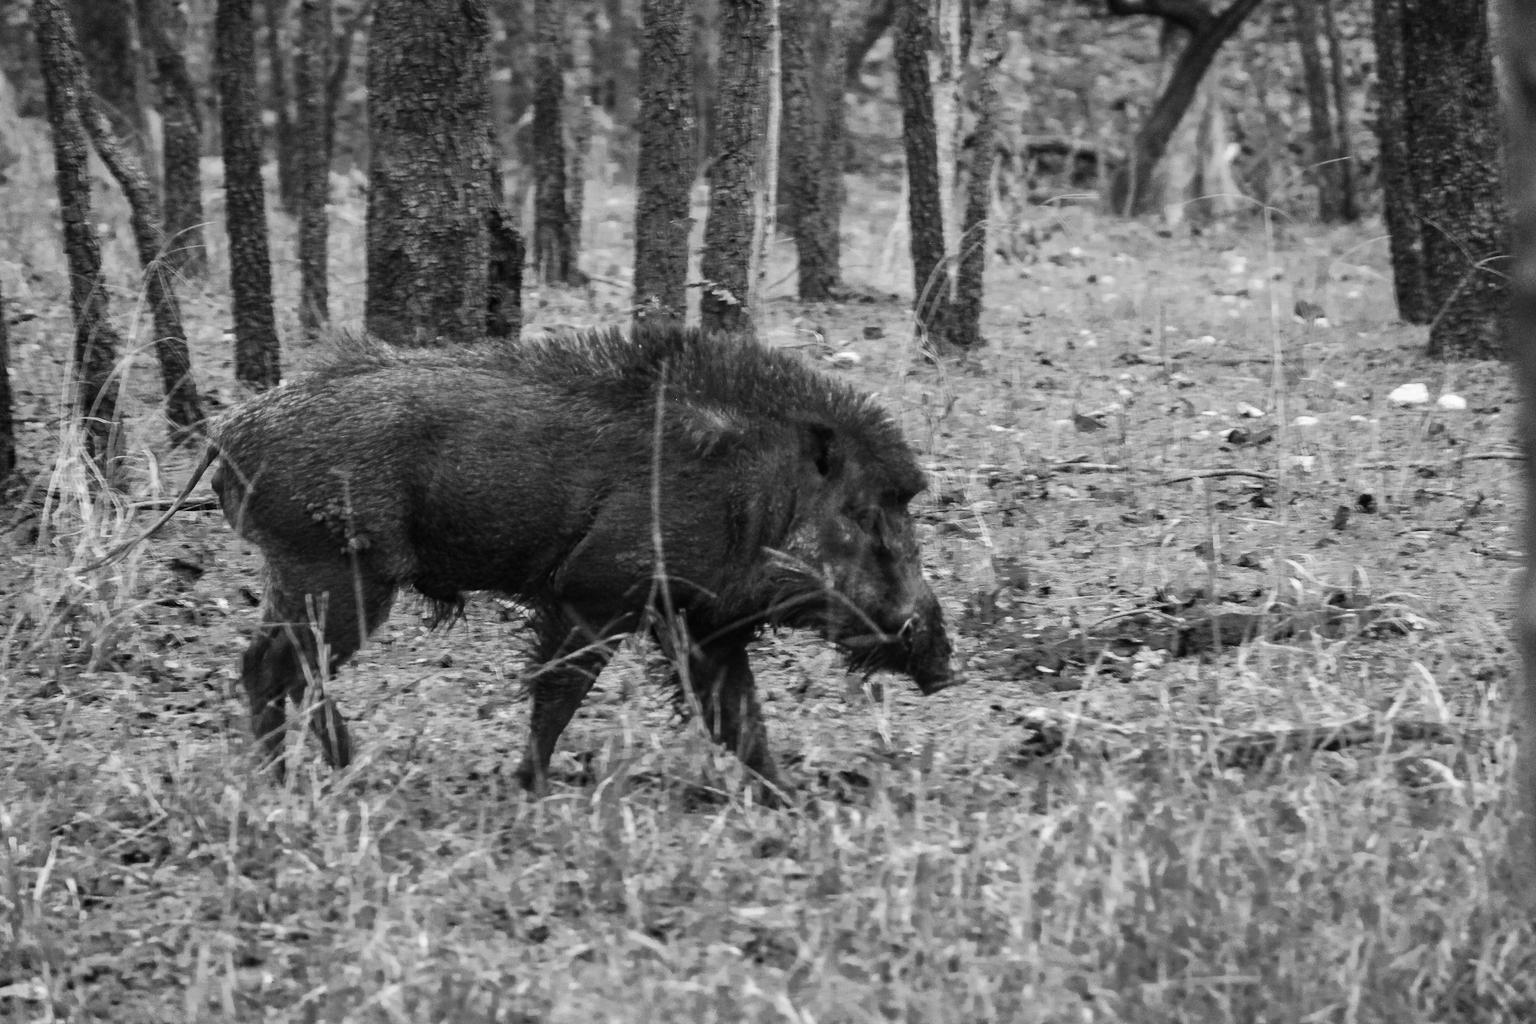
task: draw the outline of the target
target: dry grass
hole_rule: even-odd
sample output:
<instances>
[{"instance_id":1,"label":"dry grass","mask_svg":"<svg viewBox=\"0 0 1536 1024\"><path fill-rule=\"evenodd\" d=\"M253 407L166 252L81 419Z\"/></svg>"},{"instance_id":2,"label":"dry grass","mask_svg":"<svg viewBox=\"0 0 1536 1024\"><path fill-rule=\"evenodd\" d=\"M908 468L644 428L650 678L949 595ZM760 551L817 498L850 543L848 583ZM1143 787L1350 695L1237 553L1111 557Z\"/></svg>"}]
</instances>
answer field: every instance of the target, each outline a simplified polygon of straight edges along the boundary
<instances>
[{"instance_id":1,"label":"dry grass","mask_svg":"<svg viewBox=\"0 0 1536 1024\"><path fill-rule=\"evenodd\" d=\"M1390 324L1383 241L1295 225L1217 229L1194 241L1068 208L1038 210L1038 261L992 267L986 350L965 363L914 363L904 299L804 310L787 300L789 249L779 246L767 335L773 343L860 353L849 374L895 409L933 475L921 512L931 570L970 662L971 683L924 702L897 680L862 688L814 640L772 636L758 653L775 743L807 794L799 813L755 807L738 769L647 684L643 649L619 659L561 744L554 794L530 803L511 778L524 733L518 626L487 600L449 632L430 635L406 608L333 687L356 727L361 763L333 778L306 752L285 788L252 778L233 666L259 577L255 555L211 515L188 515L121 565L88 575L77 568L141 522L94 490L58 415L67 313L48 214L8 203L7 225L47 271L18 291L20 263L0 263L7 291L39 316L13 330L36 489L3 541L4 641L0 660L0 1016L7 1020L614 1021L1523 1021L1536 1014L1532 935L1505 878L1504 784L1511 754L1502 698L1515 659L1506 632L1518 464L1497 457L1515 428L1513 394L1500 366L1422 364L1419 334ZM1202 588L1235 600L1271 590L1318 601L1333 588L1402 593L1417 629L1382 639L1363 633L1237 646L1198 660L1141 651L1127 670L1066 682L1009 672L1006 652L1042 626L1097 622L1152 597ZM1217 767L1216 744L1242 729L1341 721L1365 714L1466 725L1464 744L1381 742L1239 770ZM865 181L853 189L848 263L856 286L903 291L904 272L880 270L897 196ZM221 284L184 288L203 382L230 398ZM174 491L187 456L167 456L150 408L154 379L140 358L130 377L146 492ZM529 325L620 316L623 291L598 284L590 295L532 292ZM599 274L624 275L619 195L589 196ZM1413 378L1467 397L1468 412L1392 408L1385 395ZM362 269L343 255L335 272L341 319L356 315ZM1061 753L1037 757L1028 740L1042 719L1066 733ZM1296 297L1322 304L1334 327L1302 327L1288 318ZM1223 445L1230 428L1283 427L1267 445ZM336 251L356 254L360 217L343 204ZM1227 476L1170 484L1171 477L1228 468L1280 478ZM279 299L293 309L292 263L279 263ZM118 281L118 314L133 309L134 282ZM1073 414L1097 414L1106 428L1083 433Z\"/></svg>"}]
</instances>

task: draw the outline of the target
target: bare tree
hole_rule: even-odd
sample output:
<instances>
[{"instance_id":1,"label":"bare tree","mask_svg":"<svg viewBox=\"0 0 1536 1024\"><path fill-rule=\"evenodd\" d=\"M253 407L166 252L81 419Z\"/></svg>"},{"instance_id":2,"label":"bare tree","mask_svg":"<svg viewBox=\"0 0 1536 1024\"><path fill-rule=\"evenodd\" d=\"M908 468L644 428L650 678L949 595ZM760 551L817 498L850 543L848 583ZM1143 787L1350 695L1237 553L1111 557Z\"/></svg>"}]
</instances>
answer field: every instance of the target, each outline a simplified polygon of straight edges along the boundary
<instances>
[{"instance_id":1,"label":"bare tree","mask_svg":"<svg viewBox=\"0 0 1536 1024\"><path fill-rule=\"evenodd\" d=\"M566 203L566 151L562 122L562 108L564 104L564 65L567 52L564 3L559 0L534 0L534 15L536 35L533 108L531 140L535 156L535 226L533 244L533 261L541 279L547 282L568 283L573 269L571 235Z\"/></svg>"},{"instance_id":2,"label":"bare tree","mask_svg":"<svg viewBox=\"0 0 1536 1024\"><path fill-rule=\"evenodd\" d=\"M218 0L215 17L216 54L226 198L226 221L230 250L230 278L235 326L235 366L237 379L260 390L275 386L281 378L280 349L273 310L270 258L261 162L252 0Z\"/></svg>"},{"instance_id":3,"label":"bare tree","mask_svg":"<svg viewBox=\"0 0 1536 1024\"><path fill-rule=\"evenodd\" d=\"M946 261L934 110L928 56L932 43L932 29L927 0L898 0L895 28L895 41L898 93L901 102L908 189L908 211L914 279L914 309L918 323L933 342L942 345L948 314L950 286Z\"/></svg>"},{"instance_id":4,"label":"bare tree","mask_svg":"<svg viewBox=\"0 0 1536 1024\"><path fill-rule=\"evenodd\" d=\"M700 302L701 326L708 331L751 333L752 265L757 219L763 215L761 200L771 35L769 0L721 0L720 90L716 109L709 208L706 219L701 271L704 281Z\"/></svg>"},{"instance_id":5,"label":"bare tree","mask_svg":"<svg viewBox=\"0 0 1536 1024\"><path fill-rule=\"evenodd\" d=\"M159 204L149 178L130 151L116 137L110 122L88 94L80 96L82 118L97 152L122 189L130 207L130 218L136 249L144 275L144 290L154 320L154 345L160 369L173 442L180 444L203 434L205 416L192 374L191 359L179 304L172 284L172 273L164 263L165 243Z\"/></svg>"},{"instance_id":6,"label":"bare tree","mask_svg":"<svg viewBox=\"0 0 1536 1024\"><path fill-rule=\"evenodd\" d=\"M687 313L686 289L691 222L690 193L693 180L694 121L690 88L689 26L686 0L642 0L643 37L641 64L646 70L641 85L638 152L633 306L637 318L682 323Z\"/></svg>"},{"instance_id":7,"label":"bare tree","mask_svg":"<svg viewBox=\"0 0 1536 1024\"><path fill-rule=\"evenodd\" d=\"M0 484L4 483L14 472L17 464L17 451L14 421L14 404L10 384L10 353L8 329L9 325L5 310L3 288L0 288Z\"/></svg>"},{"instance_id":8,"label":"bare tree","mask_svg":"<svg viewBox=\"0 0 1536 1024\"><path fill-rule=\"evenodd\" d=\"M1109 13L1120 16L1143 15L1157 16L1188 34L1167 84L1134 139L1128 159L1111 180L1110 205L1118 213L1132 215L1148 212L1156 193L1151 184L1173 134L1195 98L1199 85L1222 46L1237 30L1261 0L1233 0L1219 12L1213 11L1204 0L1106 0Z\"/></svg>"},{"instance_id":9,"label":"bare tree","mask_svg":"<svg viewBox=\"0 0 1536 1024\"><path fill-rule=\"evenodd\" d=\"M959 245L956 293L947 336L951 344L964 350L983 344L980 327L987 246L987 221L991 208L993 169L995 164L998 97L997 82L998 69L1006 52L1006 37L1003 33L999 0L994 0L979 7L977 14L981 22L980 62L975 75L975 125L970 137L971 165L966 191L967 199Z\"/></svg>"},{"instance_id":10,"label":"bare tree","mask_svg":"<svg viewBox=\"0 0 1536 1024\"><path fill-rule=\"evenodd\" d=\"M302 331L310 339L318 337L328 320L328 231L327 204L332 140L326 105L326 86L332 53L332 0L300 0L298 42L294 58L294 89L297 103L296 122L298 163L295 182L299 221L298 244L301 284L299 318Z\"/></svg>"},{"instance_id":11,"label":"bare tree","mask_svg":"<svg viewBox=\"0 0 1536 1024\"><path fill-rule=\"evenodd\" d=\"M168 247L163 258L174 270L199 276L207 272L207 257L203 231L204 217L200 168L202 137L196 89L182 52L187 32L185 5L167 0L138 0L140 34L153 55L163 134L163 222Z\"/></svg>"},{"instance_id":12,"label":"bare tree","mask_svg":"<svg viewBox=\"0 0 1536 1024\"><path fill-rule=\"evenodd\" d=\"M1356 171L1349 119L1349 91L1346 80L1346 63L1334 0L1320 0L1323 26L1329 57L1330 79L1333 101L1335 155L1339 166L1340 186L1342 194L1341 217L1345 222L1352 222L1360 218Z\"/></svg>"},{"instance_id":13,"label":"bare tree","mask_svg":"<svg viewBox=\"0 0 1536 1024\"><path fill-rule=\"evenodd\" d=\"M278 172L278 195L284 209L290 211L297 210L298 165L301 158L297 149L294 119L290 97L289 76L285 54L288 47L284 35L286 20L286 0L264 0L266 53L267 57L270 106L273 113L273 146Z\"/></svg>"},{"instance_id":14,"label":"bare tree","mask_svg":"<svg viewBox=\"0 0 1536 1024\"><path fill-rule=\"evenodd\" d=\"M843 194L844 77L841 69L844 31L834 12L838 5L812 0L783 0L781 7L783 123L783 225L795 238L798 256L798 296L805 301L828 301L841 289L839 228Z\"/></svg>"},{"instance_id":15,"label":"bare tree","mask_svg":"<svg viewBox=\"0 0 1536 1024\"><path fill-rule=\"evenodd\" d=\"M1501 38L1505 104L1505 177L1514 224L1513 317L1508 344L1526 411L1520 430L1525 459L1526 510L1524 528L1527 564L1536 559L1536 428L1529 411L1536 408L1536 4L1528 0L1499 0L1495 7ZM1518 750L1514 768L1513 818L1510 829L1510 862L1515 872L1516 888L1531 903L1536 903L1536 573L1525 571L1520 587L1517 635L1523 658L1523 671L1515 691L1513 721Z\"/></svg>"},{"instance_id":16,"label":"bare tree","mask_svg":"<svg viewBox=\"0 0 1536 1024\"><path fill-rule=\"evenodd\" d=\"M422 4L409 0L378 0L367 60L371 149L367 223L368 276L365 315L368 332L399 344L423 346L485 337L489 312L492 214L500 197L492 194L493 157L488 86L490 23L485 0L466 0L451 4Z\"/></svg>"},{"instance_id":17,"label":"bare tree","mask_svg":"<svg viewBox=\"0 0 1536 1024\"><path fill-rule=\"evenodd\" d=\"M71 307L74 321L73 376L76 386L76 407L84 422L86 447L110 486L120 483L120 436L117 430L118 383L113 373L121 340L110 322L99 246L92 219L87 135L84 125L84 106L88 92L87 78L71 22L61 0L34 0L32 17L42 71L55 160L55 174L63 231L63 244L69 269Z\"/></svg>"},{"instance_id":18,"label":"bare tree","mask_svg":"<svg viewBox=\"0 0 1536 1024\"><path fill-rule=\"evenodd\" d=\"M1508 222L1496 169L1500 149L1497 103L1485 5L1481 0L1394 0L1396 9L1387 11L1386 23L1397 28L1402 67L1415 70L1402 76L1402 133L1395 147L1383 145L1384 180L1411 193L1412 220L1388 216L1389 230L1410 232L1408 240L1393 239L1393 259L1419 245L1423 253L1413 285L1424 289L1422 312L1431 316L1429 355L1441 358L1494 358L1502 352L1507 284Z\"/></svg>"}]
</instances>

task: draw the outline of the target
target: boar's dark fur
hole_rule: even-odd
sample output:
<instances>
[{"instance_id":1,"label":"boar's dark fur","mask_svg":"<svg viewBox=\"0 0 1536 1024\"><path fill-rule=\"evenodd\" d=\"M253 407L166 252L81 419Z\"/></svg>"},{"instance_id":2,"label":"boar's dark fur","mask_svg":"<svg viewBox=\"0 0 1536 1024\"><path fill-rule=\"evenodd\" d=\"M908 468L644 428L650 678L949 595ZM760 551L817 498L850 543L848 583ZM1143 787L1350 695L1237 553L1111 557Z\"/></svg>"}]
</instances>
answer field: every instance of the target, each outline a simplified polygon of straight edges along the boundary
<instances>
[{"instance_id":1,"label":"boar's dark fur","mask_svg":"<svg viewBox=\"0 0 1536 1024\"><path fill-rule=\"evenodd\" d=\"M770 753L747 657L747 643L766 625L813 628L844 649L855 669L905 672L927 694L952 683L948 640L938 603L924 579L908 504L925 479L893 421L871 399L808 368L795 357L746 341L678 329L641 327L632 337L606 330L497 348L402 350L361 342L343 344L330 366L253 399L227 417L218 434L215 486L229 522L266 555L269 579L263 616L241 665L256 733L279 759L286 698L300 701L317 656L316 622L335 670L386 617L398 589L411 586L443 610L457 607L466 591L497 591L529 607L536 638L530 740L519 774L528 788L543 788L553 747L624 632L649 629L675 663L674 683L695 697L712 734L773 788L787 789ZM322 699L311 722L328 762L345 766L352 756L346 727L330 699Z\"/></svg>"}]
</instances>

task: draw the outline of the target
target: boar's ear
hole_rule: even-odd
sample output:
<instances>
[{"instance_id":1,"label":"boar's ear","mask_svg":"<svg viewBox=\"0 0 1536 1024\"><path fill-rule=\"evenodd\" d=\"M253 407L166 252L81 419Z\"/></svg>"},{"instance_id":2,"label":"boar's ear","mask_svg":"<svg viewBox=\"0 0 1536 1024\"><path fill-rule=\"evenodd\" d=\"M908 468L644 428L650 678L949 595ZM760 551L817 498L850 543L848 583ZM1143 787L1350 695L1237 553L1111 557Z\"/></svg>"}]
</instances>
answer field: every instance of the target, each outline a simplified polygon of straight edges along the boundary
<instances>
[{"instance_id":1,"label":"boar's ear","mask_svg":"<svg viewBox=\"0 0 1536 1024\"><path fill-rule=\"evenodd\" d=\"M812 463L821 476L828 477L840 470L842 463L842 452L835 433L831 427L817 422L806 422L801 425L801 446L802 456Z\"/></svg>"}]
</instances>

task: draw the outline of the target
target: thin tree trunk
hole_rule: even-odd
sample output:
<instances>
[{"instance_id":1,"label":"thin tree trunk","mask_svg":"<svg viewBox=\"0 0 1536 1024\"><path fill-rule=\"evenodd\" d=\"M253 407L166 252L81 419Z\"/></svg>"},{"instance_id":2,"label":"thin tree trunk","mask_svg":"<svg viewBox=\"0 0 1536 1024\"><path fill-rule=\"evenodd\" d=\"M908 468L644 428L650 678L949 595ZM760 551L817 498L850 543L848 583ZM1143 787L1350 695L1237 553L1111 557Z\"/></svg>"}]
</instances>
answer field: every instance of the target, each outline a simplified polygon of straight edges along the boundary
<instances>
[{"instance_id":1,"label":"thin tree trunk","mask_svg":"<svg viewBox=\"0 0 1536 1024\"><path fill-rule=\"evenodd\" d=\"M701 269L705 287L700 302L702 329L714 332L752 334L752 253L758 218L754 214L761 199L770 40L770 20L767 0L721 0L719 92L716 109L709 209L706 218Z\"/></svg>"},{"instance_id":2,"label":"thin tree trunk","mask_svg":"<svg viewBox=\"0 0 1536 1024\"><path fill-rule=\"evenodd\" d=\"M562 119L564 92L564 66L566 51L564 4L561 0L535 0L534 13L536 37L531 141L535 156L534 177L535 202L534 263L541 280L565 284L571 280L572 250L566 204L566 159Z\"/></svg>"},{"instance_id":3,"label":"thin tree trunk","mask_svg":"<svg viewBox=\"0 0 1536 1024\"><path fill-rule=\"evenodd\" d=\"M798 296L803 301L830 301L841 287L838 236L841 207L843 75L839 72L842 34L831 5L811 0L783 0L781 11L783 67L783 194L784 226L795 238L798 256Z\"/></svg>"},{"instance_id":4,"label":"thin tree trunk","mask_svg":"<svg viewBox=\"0 0 1536 1024\"><path fill-rule=\"evenodd\" d=\"M1336 156L1338 161L1341 198L1340 210L1341 220L1352 223L1360 218L1360 211L1357 193L1356 173L1349 121L1349 91L1346 79L1346 66L1336 12L1332 0L1320 0L1324 32L1328 45L1331 87L1335 120L1334 135Z\"/></svg>"},{"instance_id":5,"label":"thin tree trunk","mask_svg":"<svg viewBox=\"0 0 1536 1024\"><path fill-rule=\"evenodd\" d=\"M296 124L299 164L297 169L298 243L301 283L299 318L302 331L309 340L318 339L328 322L328 226L327 207L331 145L326 106L326 88L333 40L331 0L300 0L298 44L294 61L297 120Z\"/></svg>"},{"instance_id":6,"label":"thin tree trunk","mask_svg":"<svg viewBox=\"0 0 1536 1024\"><path fill-rule=\"evenodd\" d=\"M934 51L931 59L937 163L943 234L946 244L959 238L961 213L957 185L957 160L960 148L960 122L963 99L961 94L964 63L962 19L963 0L934 0L932 8L937 16L933 24ZM954 252L946 252L949 268L950 301L954 298Z\"/></svg>"},{"instance_id":7,"label":"thin tree trunk","mask_svg":"<svg viewBox=\"0 0 1536 1024\"><path fill-rule=\"evenodd\" d=\"M1405 122L1411 180L1421 218L1427 290L1432 314L1428 353L1433 358L1497 358L1502 351L1507 301L1508 221L1497 170L1500 148L1498 116L1485 3L1481 0L1402 0L1403 66L1419 69L1406 82Z\"/></svg>"},{"instance_id":8,"label":"thin tree trunk","mask_svg":"<svg viewBox=\"0 0 1536 1024\"><path fill-rule=\"evenodd\" d=\"M1331 108L1329 78L1318 41L1320 32L1317 6L1320 0L1294 0L1292 7L1295 19L1296 41L1301 60L1309 114L1310 157L1306 168L1317 190L1319 219L1327 224L1342 220L1343 189Z\"/></svg>"},{"instance_id":9,"label":"thin tree trunk","mask_svg":"<svg viewBox=\"0 0 1536 1024\"><path fill-rule=\"evenodd\" d=\"M567 178L567 212L570 229L571 260L573 268L578 266L581 249L586 179L593 134L593 37L595 33L596 8L592 0L583 0L577 15L577 31L572 45L575 106L572 120L570 169Z\"/></svg>"},{"instance_id":10,"label":"thin tree trunk","mask_svg":"<svg viewBox=\"0 0 1536 1024\"><path fill-rule=\"evenodd\" d=\"M90 101L90 97L82 96L81 111L84 123L97 152L122 189L130 207L130 218L136 249L144 275L145 294L152 313L155 333L154 344L160 370L173 443L179 444L204 435L206 419L192 375L191 359L180 309L169 268L162 262L165 245L159 205L149 178L131 154L115 136L110 122Z\"/></svg>"},{"instance_id":11,"label":"thin tree trunk","mask_svg":"<svg viewBox=\"0 0 1536 1024\"><path fill-rule=\"evenodd\" d=\"M902 109L903 135L907 166L910 239L914 278L914 309L919 325L933 342L941 344L948 315L949 273L946 264L936 138L928 56L931 48L931 28L926 0L898 0L895 43L898 92Z\"/></svg>"},{"instance_id":12,"label":"thin tree trunk","mask_svg":"<svg viewBox=\"0 0 1536 1024\"><path fill-rule=\"evenodd\" d=\"M1388 232L1395 298L1399 317L1406 323L1428 324L1434 315L1427 277L1421 220L1411 170L1411 159L1407 140L1401 0L1373 0L1373 30L1378 72L1378 108L1375 126L1380 150L1380 174L1383 197L1383 216Z\"/></svg>"},{"instance_id":13,"label":"thin tree trunk","mask_svg":"<svg viewBox=\"0 0 1536 1024\"><path fill-rule=\"evenodd\" d=\"M1506 101L1505 179L1514 220L1513 317L1507 352L1513 357L1524 408L1519 433L1525 455L1524 472L1525 495L1524 532L1527 565L1536 562L1536 4L1528 0L1498 0L1495 11L1503 47L1501 65ZM1520 584L1517 635L1524 667L1515 689L1512 720L1517 744L1509 837L1509 861L1515 875L1515 891L1524 898L1528 910L1536 908L1536 572L1526 571Z\"/></svg>"},{"instance_id":14,"label":"thin tree trunk","mask_svg":"<svg viewBox=\"0 0 1536 1024\"><path fill-rule=\"evenodd\" d=\"M201 175L202 137L197 92L182 52L187 30L184 6L170 0L139 0L141 34L154 56L163 136L163 210L167 249L163 258L173 270L200 277L207 273Z\"/></svg>"},{"instance_id":15,"label":"thin tree trunk","mask_svg":"<svg viewBox=\"0 0 1536 1024\"><path fill-rule=\"evenodd\" d=\"M691 231L690 193L693 180L694 126L691 92L690 25L685 0L642 0L643 44L641 63L647 70L641 85L638 150L633 311L637 320L683 323L687 312L688 243Z\"/></svg>"},{"instance_id":16,"label":"thin tree trunk","mask_svg":"<svg viewBox=\"0 0 1536 1024\"><path fill-rule=\"evenodd\" d=\"M14 403L10 383L10 352L7 320L3 288L0 288L0 484L5 483L17 467L17 450L14 421Z\"/></svg>"},{"instance_id":17,"label":"thin tree trunk","mask_svg":"<svg viewBox=\"0 0 1536 1024\"><path fill-rule=\"evenodd\" d=\"M491 311L489 218L498 201L491 193L494 169L488 87L490 24L485 0L464 0L450 5L421 4L413 0L380 0L375 9L368 64L371 159L368 201L366 326L369 333L398 344L422 346L483 339Z\"/></svg>"},{"instance_id":18,"label":"thin tree trunk","mask_svg":"<svg viewBox=\"0 0 1536 1024\"><path fill-rule=\"evenodd\" d=\"M1176 22L1191 34L1164 89L1134 139L1128 160L1111 181L1110 206L1116 213L1134 215L1148 212L1157 194L1151 184L1173 133L1192 104L1201 82L1223 44L1237 31L1243 21L1261 0L1234 0L1217 15L1202 6L1177 8L1188 16ZM1169 17L1163 4L1154 0L1107 0L1110 12L1119 15L1159 14Z\"/></svg>"},{"instance_id":19,"label":"thin tree trunk","mask_svg":"<svg viewBox=\"0 0 1536 1024\"><path fill-rule=\"evenodd\" d=\"M33 0L32 15L42 70L55 160L55 174L63 231L63 244L69 268L71 308L75 325L72 376L77 388L75 405L83 421L86 448L111 488L121 483L121 442L117 410L118 382L114 373L120 338L109 320L106 289L91 205L87 134L84 125L84 106L88 92L87 78L70 19L61 0Z\"/></svg>"},{"instance_id":20,"label":"thin tree trunk","mask_svg":"<svg viewBox=\"0 0 1536 1024\"><path fill-rule=\"evenodd\" d=\"M226 221L230 252L230 278L235 326L235 366L237 379L261 391L276 385L281 379L280 347L274 319L268 234L262 177L252 0L218 0L215 17L216 57L226 195Z\"/></svg>"},{"instance_id":21,"label":"thin tree trunk","mask_svg":"<svg viewBox=\"0 0 1536 1024\"><path fill-rule=\"evenodd\" d=\"M958 268L955 301L948 333L950 343L962 349L972 349L985 343L978 327L983 304L983 282L987 252L987 222L991 207L998 99L997 73L1007 48L995 0L980 13L984 21L975 96L976 120L971 137L972 158L963 227L958 246Z\"/></svg>"},{"instance_id":22,"label":"thin tree trunk","mask_svg":"<svg viewBox=\"0 0 1536 1024\"><path fill-rule=\"evenodd\" d=\"M286 0L264 0L268 70L271 105L274 114L273 145L278 173L278 194L283 209L291 212L297 210L297 168L299 157L297 152L284 38Z\"/></svg>"},{"instance_id":23,"label":"thin tree trunk","mask_svg":"<svg viewBox=\"0 0 1536 1024\"><path fill-rule=\"evenodd\" d=\"M325 111L326 134L329 150L334 153L335 124L352 58L355 41L372 14L375 0L361 0L360 6L338 32L334 46L335 54L326 88Z\"/></svg>"},{"instance_id":24,"label":"thin tree trunk","mask_svg":"<svg viewBox=\"0 0 1536 1024\"><path fill-rule=\"evenodd\" d=\"M765 84L767 95L763 120L763 143L758 167L760 182L753 192L753 234L748 272L749 288L749 318L753 326L763 321L766 309L768 259L776 235L778 200L778 177L782 112L782 66L780 17L780 0L767 0L768 30L768 51Z\"/></svg>"}]
</instances>

